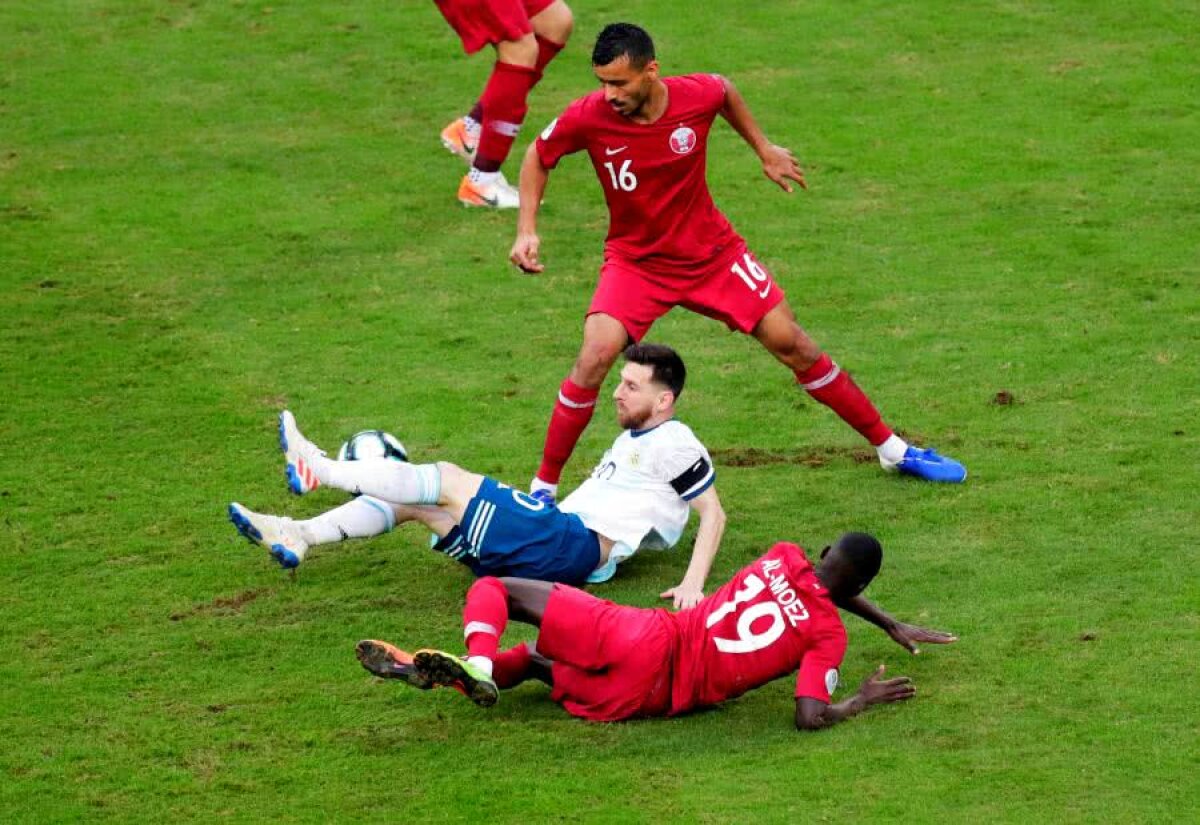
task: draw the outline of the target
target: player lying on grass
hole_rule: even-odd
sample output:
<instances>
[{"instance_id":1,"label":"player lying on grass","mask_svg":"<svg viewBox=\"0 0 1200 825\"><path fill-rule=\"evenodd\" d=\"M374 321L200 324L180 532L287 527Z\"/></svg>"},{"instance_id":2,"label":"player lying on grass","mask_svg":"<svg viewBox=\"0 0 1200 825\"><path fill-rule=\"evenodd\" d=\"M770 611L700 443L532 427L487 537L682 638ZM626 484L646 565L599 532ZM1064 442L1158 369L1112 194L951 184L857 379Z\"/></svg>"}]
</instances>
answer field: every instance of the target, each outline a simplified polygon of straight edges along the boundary
<instances>
[{"instance_id":1,"label":"player lying on grass","mask_svg":"<svg viewBox=\"0 0 1200 825\"><path fill-rule=\"evenodd\" d=\"M302 495L322 484L365 495L307 523L253 512L234 502L229 509L231 519L242 535L265 546L285 568L298 566L310 545L379 534L408 519L422 522L441 538L434 548L466 564L477 575L506 575L568 583L601 582L613 576L616 566L640 549L673 547L680 539L693 508L700 517L691 561L681 583L662 594L678 608L694 605L703 597L703 588L724 529L725 516L713 483L716 475L708 452L687 426L674 419L676 403L685 383L685 363L669 346L644 343L629 347L614 398L621 432L588 479L558 507L446 462L417 465L386 459L333 461L301 435L290 412L280 414L280 433L291 491Z\"/></svg>"},{"instance_id":2,"label":"player lying on grass","mask_svg":"<svg viewBox=\"0 0 1200 825\"><path fill-rule=\"evenodd\" d=\"M853 612L880 627L909 652L918 653L918 644L955 642L953 635L898 622L860 594L879 570L883 553L876 538L862 533L847 533L823 551L815 570L797 544L779 543L694 607L675 613L617 605L565 585L516 579L480 578L467 593L464 619L467 656L462 659L437 650L419 650L414 657L383 641L360 641L356 652L364 668L381 677L398 679L423 690L441 685L456 688L483 707L496 703L499 692L535 677L552 687L551 697L573 715L592 721L615 721L638 717L670 716L721 703L797 670L795 724L800 729L818 729L842 721L874 704L910 699L916 691L908 678L883 679L883 665L849 699L830 704L848 640L837 607ZM497 652L509 618L539 627L536 642Z\"/></svg>"},{"instance_id":3,"label":"player lying on grass","mask_svg":"<svg viewBox=\"0 0 1200 825\"><path fill-rule=\"evenodd\" d=\"M637 26L621 23L608 26L599 34L592 55L593 72L601 89L570 104L527 149L520 173L520 217L509 259L527 273L543 272L536 218L551 172L565 155L583 151L591 158L611 216L599 281L585 319L582 344L574 366L562 384L548 425L542 460L530 491L553 496L562 470L591 417L599 388L627 342L640 340L656 320L677 305L712 318L757 339L811 397L832 410L876 448L882 467L935 482L962 482L967 475L963 465L932 450L910 446L887 425L870 399L798 324L780 286L713 202L706 180L707 143L715 117L722 116L759 156L765 175L787 192L806 183L792 152L768 141L734 84L717 74L661 77L651 36Z\"/></svg>"}]
</instances>

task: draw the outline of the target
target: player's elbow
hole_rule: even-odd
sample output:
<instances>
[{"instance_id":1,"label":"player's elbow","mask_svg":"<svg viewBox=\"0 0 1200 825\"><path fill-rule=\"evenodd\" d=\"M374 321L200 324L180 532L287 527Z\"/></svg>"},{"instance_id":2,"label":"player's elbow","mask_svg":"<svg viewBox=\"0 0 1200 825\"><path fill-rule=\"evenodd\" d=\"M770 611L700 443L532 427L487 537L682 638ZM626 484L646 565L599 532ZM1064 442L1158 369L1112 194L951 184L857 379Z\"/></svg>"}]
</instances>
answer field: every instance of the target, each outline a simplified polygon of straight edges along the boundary
<instances>
[{"instance_id":1,"label":"player's elbow","mask_svg":"<svg viewBox=\"0 0 1200 825\"><path fill-rule=\"evenodd\" d=\"M797 700L795 715L795 727L801 731L815 731L828 726L830 722L826 715L830 705L814 699L802 698Z\"/></svg>"},{"instance_id":2,"label":"player's elbow","mask_svg":"<svg viewBox=\"0 0 1200 825\"><path fill-rule=\"evenodd\" d=\"M821 714L808 713L801 711L795 715L795 725L798 731L808 732L820 730L828 725Z\"/></svg>"}]
</instances>

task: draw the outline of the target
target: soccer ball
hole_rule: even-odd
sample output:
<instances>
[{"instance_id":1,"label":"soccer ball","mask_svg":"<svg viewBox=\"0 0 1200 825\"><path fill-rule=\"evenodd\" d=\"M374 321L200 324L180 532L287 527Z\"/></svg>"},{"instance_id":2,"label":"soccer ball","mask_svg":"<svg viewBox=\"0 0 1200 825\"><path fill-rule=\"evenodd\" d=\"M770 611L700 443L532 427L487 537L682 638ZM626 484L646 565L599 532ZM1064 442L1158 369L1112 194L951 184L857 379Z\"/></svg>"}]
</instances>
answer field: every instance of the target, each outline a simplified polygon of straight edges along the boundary
<instances>
[{"instance_id":1,"label":"soccer ball","mask_svg":"<svg viewBox=\"0 0 1200 825\"><path fill-rule=\"evenodd\" d=\"M403 461L408 461L407 452L403 444L394 436L382 430L365 430L355 434L342 444L337 455L338 461L350 461L381 458Z\"/></svg>"}]
</instances>

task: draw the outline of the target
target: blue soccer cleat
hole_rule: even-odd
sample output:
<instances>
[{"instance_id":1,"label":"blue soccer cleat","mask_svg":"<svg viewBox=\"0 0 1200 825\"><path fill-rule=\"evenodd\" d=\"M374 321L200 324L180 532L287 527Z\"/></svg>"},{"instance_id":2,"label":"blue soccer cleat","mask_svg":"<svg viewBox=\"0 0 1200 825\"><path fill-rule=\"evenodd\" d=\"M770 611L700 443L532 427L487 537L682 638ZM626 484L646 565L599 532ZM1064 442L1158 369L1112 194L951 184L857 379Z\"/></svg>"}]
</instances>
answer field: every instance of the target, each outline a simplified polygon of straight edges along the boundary
<instances>
[{"instance_id":1,"label":"blue soccer cleat","mask_svg":"<svg viewBox=\"0 0 1200 825\"><path fill-rule=\"evenodd\" d=\"M274 559L285 569L294 569L303 561L309 546L301 535L299 529L291 519L253 512L238 503L234 502L229 505L228 512L230 520L241 535L250 541L265 548Z\"/></svg>"},{"instance_id":2,"label":"blue soccer cleat","mask_svg":"<svg viewBox=\"0 0 1200 825\"><path fill-rule=\"evenodd\" d=\"M941 455L932 449L925 449L909 446L902 460L890 467L900 473L913 476L929 481L945 483L961 483L967 478L967 469L956 460Z\"/></svg>"},{"instance_id":3,"label":"blue soccer cleat","mask_svg":"<svg viewBox=\"0 0 1200 825\"><path fill-rule=\"evenodd\" d=\"M556 495L551 489L541 488L528 493L530 497L541 502L549 507L556 507Z\"/></svg>"}]
</instances>

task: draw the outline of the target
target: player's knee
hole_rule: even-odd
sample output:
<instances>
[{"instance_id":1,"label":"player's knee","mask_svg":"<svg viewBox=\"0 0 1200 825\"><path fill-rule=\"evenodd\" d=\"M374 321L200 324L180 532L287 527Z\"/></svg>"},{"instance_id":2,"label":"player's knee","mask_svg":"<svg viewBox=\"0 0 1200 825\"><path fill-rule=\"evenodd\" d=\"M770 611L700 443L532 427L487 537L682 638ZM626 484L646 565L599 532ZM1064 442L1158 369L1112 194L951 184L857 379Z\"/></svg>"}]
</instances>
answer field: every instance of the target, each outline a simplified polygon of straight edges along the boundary
<instances>
[{"instance_id":1,"label":"player's knee","mask_svg":"<svg viewBox=\"0 0 1200 825\"><path fill-rule=\"evenodd\" d=\"M450 462L439 461L435 463L441 480L442 489L453 488L457 483L461 482L465 474L461 467Z\"/></svg>"},{"instance_id":2,"label":"player's knee","mask_svg":"<svg viewBox=\"0 0 1200 825\"><path fill-rule=\"evenodd\" d=\"M557 0L531 19L535 33L540 36L560 45L565 45L573 32L574 22L573 13L567 4L561 0Z\"/></svg>"},{"instance_id":3,"label":"player's knee","mask_svg":"<svg viewBox=\"0 0 1200 825\"><path fill-rule=\"evenodd\" d=\"M497 44L497 55L501 62L533 68L537 63L538 53L538 46L535 36L531 33L515 41L505 41Z\"/></svg>"},{"instance_id":4,"label":"player's knee","mask_svg":"<svg viewBox=\"0 0 1200 825\"><path fill-rule=\"evenodd\" d=\"M589 342L585 341L572 372L572 381L580 386L591 389L599 387L622 351L622 346L605 341Z\"/></svg>"}]
</instances>

